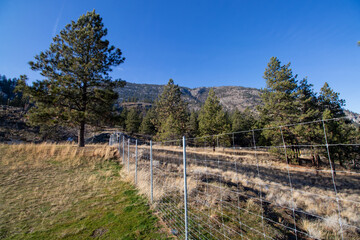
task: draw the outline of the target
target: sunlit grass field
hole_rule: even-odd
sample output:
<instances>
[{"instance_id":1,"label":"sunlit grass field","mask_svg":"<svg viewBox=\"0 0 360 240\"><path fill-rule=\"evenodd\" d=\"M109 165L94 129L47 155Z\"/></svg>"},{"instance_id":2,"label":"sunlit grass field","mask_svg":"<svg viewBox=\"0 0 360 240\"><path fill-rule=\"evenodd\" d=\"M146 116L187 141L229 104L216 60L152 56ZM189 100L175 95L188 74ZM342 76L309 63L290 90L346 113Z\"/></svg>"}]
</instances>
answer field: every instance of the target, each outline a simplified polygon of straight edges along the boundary
<instances>
[{"instance_id":1,"label":"sunlit grass field","mask_svg":"<svg viewBox=\"0 0 360 240\"><path fill-rule=\"evenodd\" d=\"M27 144L25 145L0 145L0 239L168 239L167 232L149 207L145 198L140 196L133 186L121 180L121 166L117 163L116 150L104 145L92 145L80 149L73 145Z\"/></svg>"}]
</instances>

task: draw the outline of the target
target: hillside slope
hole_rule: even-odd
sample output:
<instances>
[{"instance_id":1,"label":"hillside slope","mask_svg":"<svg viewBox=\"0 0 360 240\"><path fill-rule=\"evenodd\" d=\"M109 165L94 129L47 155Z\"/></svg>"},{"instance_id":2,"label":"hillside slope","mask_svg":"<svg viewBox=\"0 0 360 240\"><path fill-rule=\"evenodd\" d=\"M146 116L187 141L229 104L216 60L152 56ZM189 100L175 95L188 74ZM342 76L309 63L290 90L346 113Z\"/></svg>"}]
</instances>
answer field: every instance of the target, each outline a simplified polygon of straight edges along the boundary
<instances>
[{"instance_id":1,"label":"hillside slope","mask_svg":"<svg viewBox=\"0 0 360 240\"><path fill-rule=\"evenodd\" d=\"M242 111L247 107L255 111L255 107L260 104L260 89L242 87L240 86L223 86L221 87L213 87L214 90L224 108L228 110L233 110L237 108ZM140 102L153 102L157 97L162 92L164 85L143 84L127 83L125 87L116 89L119 94L119 103L126 101L129 99L135 99ZM209 87L201 87L192 89L190 88L180 86L181 91L183 94L183 98L189 105L190 109L194 109L196 110L200 109L202 105L205 101L211 88Z\"/></svg>"},{"instance_id":2,"label":"hillside slope","mask_svg":"<svg viewBox=\"0 0 360 240\"><path fill-rule=\"evenodd\" d=\"M216 95L226 110L233 110L238 109L243 112L247 107L256 113L256 106L261 104L260 94L260 90L255 88L249 88L238 86L223 86L219 87L213 87ZM134 98L139 102L146 102L146 107L149 108L149 102L154 102L158 95L163 91L164 85L144 84L127 83L125 87L117 89L116 90L119 94L119 104L129 99ZM183 98L188 104L190 109L199 110L205 102L211 87L201 87L193 89L179 86L183 94ZM360 114L347 110L345 110L345 114L356 123L360 125ZM128 103L125 105L136 105Z\"/></svg>"}]
</instances>

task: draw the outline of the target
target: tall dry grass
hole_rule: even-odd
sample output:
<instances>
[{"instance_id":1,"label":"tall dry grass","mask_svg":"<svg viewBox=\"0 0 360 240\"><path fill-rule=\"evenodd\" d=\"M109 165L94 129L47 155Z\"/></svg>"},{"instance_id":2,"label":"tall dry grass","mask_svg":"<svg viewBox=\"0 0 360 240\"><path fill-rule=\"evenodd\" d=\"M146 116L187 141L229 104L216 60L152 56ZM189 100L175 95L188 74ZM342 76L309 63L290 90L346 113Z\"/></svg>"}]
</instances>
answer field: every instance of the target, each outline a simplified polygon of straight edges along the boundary
<instances>
[{"instance_id":1,"label":"tall dry grass","mask_svg":"<svg viewBox=\"0 0 360 240\"><path fill-rule=\"evenodd\" d=\"M344 235L351 239L356 239L360 234L358 229L350 226L360 227L360 196L356 186L360 186L360 179L341 172L337 174L336 185L349 190L339 191L336 196L331 181L331 173L326 171L319 173L308 168L291 166L290 171L287 164L270 161L271 155L264 151L258 152L256 160L254 151L225 149L213 153L211 148L207 149L187 148L188 162L188 188L190 204L197 202L207 202L216 209L220 206L219 199L235 199L234 195L247 197L249 204L253 201L259 202L259 196L249 196L244 188L249 189L253 192L261 192L264 201L275 209L280 209L284 214L293 208L297 210L299 215L297 221L298 227L317 239L340 238L342 228ZM183 192L183 182L181 158L182 148L175 146L155 146L153 147L154 171L154 199L155 203L165 197L170 196L175 192L181 196ZM150 198L149 146L140 146L137 186L141 193ZM131 147L129 172L125 166L122 171L122 175L129 181L133 183L135 170L134 148ZM233 166L225 170L220 168L204 166L198 162L199 158L217 161L221 164L231 165L237 163L238 171ZM211 184L221 190L210 190L206 196L197 196L203 180L212 178ZM261 168L260 175L247 172L246 169L256 169ZM340 229L337 198L339 199L342 225ZM294 183L291 189L287 177L289 173ZM287 218L291 219L291 215L278 218L280 219ZM315 182L313 185L308 181L313 178ZM237 184L242 189L233 189ZM286 176L285 183L280 175ZM177 158L177 163L170 159ZM218 178L219 183L212 181ZM238 194L233 195L236 190Z\"/></svg>"}]
</instances>

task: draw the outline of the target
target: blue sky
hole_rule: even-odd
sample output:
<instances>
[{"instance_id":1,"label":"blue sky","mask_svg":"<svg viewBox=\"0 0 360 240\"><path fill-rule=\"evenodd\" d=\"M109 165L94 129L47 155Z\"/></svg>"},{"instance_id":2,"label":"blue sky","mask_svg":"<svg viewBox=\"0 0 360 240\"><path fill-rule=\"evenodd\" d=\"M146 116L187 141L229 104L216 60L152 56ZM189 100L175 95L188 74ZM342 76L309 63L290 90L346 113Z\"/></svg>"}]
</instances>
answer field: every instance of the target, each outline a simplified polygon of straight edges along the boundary
<instances>
[{"instance_id":1,"label":"blue sky","mask_svg":"<svg viewBox=\"0 0 360 240\"><path fill-rule=\"evenodd\" d=\"M79 16L94 9L103 17L103 21L108 30L110 43L122 49L126 62L114 69L112 76L137 83L166 84L169 78L173 78L176 84L189 87L212 86L226 86L233 85L260 88L265 87L265 81L262 76L270 57L277 56L284 64L290 62L294 73L301 78L307 76L310 83L314 84L314 90L319 91L325 81L347 101L347 109L360 113L360 48L356 45L360 38L360 0L348 1L309 1L305 0L297 1L232 1L228 0L218 1L184 1L157 0L145 1L130 0L124 1L72 1L68 0L50 1L38 1L0 0L0 74L10 77L17 77L21 74L27 74L31 80L42 79L39 74L30 70L28 63L35 55L48 48L54 35L72 20L77 20Z\"/></svg>"}]
</instances>

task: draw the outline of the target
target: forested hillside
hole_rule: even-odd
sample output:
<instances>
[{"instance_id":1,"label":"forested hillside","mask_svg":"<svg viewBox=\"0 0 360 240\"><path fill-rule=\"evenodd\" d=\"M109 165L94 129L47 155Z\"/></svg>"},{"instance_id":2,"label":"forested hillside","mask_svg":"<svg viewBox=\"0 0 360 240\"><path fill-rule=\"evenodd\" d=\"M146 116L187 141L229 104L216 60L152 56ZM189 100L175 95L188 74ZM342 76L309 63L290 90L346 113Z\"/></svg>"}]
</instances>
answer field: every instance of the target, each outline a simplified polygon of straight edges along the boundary
<instances>
[{"instance_id":1,"label":"forested hillside","mask_svg":"<svg viewBox=\"0 0 360 240\"><path fill-rule=\"evenodd\" d=\"M223 86L219 87L213 87L214 91L220 102L226 110L233 110L237 109L243 111L248 107L252 112L257 112L256 107L261 104L260 94L260 90L255 88L250 88L238 86ZM120 104L126 102L126 105L138 106L138 104L134 104L134 102L144 102L148 109L149 104L153 103L163 90L164 85L146 84L139 84L127 82L124 88L119 88L115 90L119 93L118 103ZM191 110L199 110L205 102L211 87L201 87L193 89L179 86L182 93L182 97L188 105ZM358 124L360 124L360 114L353 112L349 110L345 110L345 114Z\"/></svg>"},{"instance_id":2,"label":"forested hillside","mask_svg":"<svg viewBox=\"0 0 360 240\"><path fill-rule=\"evenodd\" d=\"M215 93L226 110L234 110L237 108L241 111L245 110L247 107L254 111L256 106L260 104L260 89L249 88L238 86L222 86L220 87L213 87ZM157 97L163 92L164 85L142 84L129 83L123 88L116 89L119 94L119 103L126 102L144 102L149 103L154 102ZM182 93L182 98L189 104L189 108L193 110L199 110L205 102L211 87L199 87L193 89L179 86Z\"/></svg>"}]
</instances>

